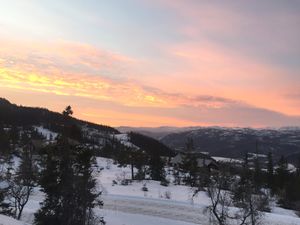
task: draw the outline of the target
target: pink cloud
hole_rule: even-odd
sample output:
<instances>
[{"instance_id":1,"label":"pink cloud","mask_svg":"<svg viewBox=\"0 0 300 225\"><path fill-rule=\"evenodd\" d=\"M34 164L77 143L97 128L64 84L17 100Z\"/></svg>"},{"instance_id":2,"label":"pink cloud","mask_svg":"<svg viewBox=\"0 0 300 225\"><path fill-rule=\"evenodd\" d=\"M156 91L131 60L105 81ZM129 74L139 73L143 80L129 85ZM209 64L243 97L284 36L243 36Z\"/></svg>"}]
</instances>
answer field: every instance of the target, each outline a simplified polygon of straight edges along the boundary
<instances>
[{"instance_id":1,"label":"pink cloud","mask_svg":"<svg viewBox=\"0 0 300 225\"><path fill-rule=\"evenodd\" d=\"M174 66L169 68L170 74L160 73L148 76L151 63L135 59L128 56L93 47L89 45L65 41L51 42L46 44L35 42L21 42L1 40L1 45L5 46L0 52L0 85L3 90L9 90L20 91L31 96L35 93L75 99L82 103L85 99L89 99L106 105L106 110L96 110L92 114L80 109L81 116L99 122L101 118L92 115L103 112L106 116L101 117L107 121L112 120L107 124L121 125L121 121L128 116L134 125L159 124L153 122L155 118L161 121L165 118L164 126L168 123L179 125L187 124L194 125L215 125L242 124L243 115L249 117L249 123L263 125L262 120L256 121L253 116L262 108L269 108L262 113L264 119L270 114L274 115L273 118L284 118L288 122L297 120L286 119L284 115L279 114L273 111L280 111L284 113L290 113L291 108L286 108L286 103L279 93L287 88L282 77L284 73L277 68L273 68L246 57L226 48L221 48L209 42L187 42L176 45L165 46L164 50ZM139 71L144 68L146 76ZM115 110L122 110L117 113L111 113ZM110 115L115 115L114 120Z\"/></svg>"}]
</instances>

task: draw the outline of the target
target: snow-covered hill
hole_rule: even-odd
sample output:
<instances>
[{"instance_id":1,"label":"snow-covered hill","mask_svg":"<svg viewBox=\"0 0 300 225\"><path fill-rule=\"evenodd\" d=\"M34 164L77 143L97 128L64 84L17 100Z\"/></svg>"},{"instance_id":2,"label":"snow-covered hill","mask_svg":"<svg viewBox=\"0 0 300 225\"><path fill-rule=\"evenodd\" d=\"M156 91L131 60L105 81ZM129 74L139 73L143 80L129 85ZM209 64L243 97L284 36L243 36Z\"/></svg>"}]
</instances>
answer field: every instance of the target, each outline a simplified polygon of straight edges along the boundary
<instances>
[{"instance_id":1,"label":"snow-covered hill","mask_svg":"<svg viewBox=\"0 0 300 225\"><path fill-rule=\"evenodd\" d=\"M125 167L119 167L113 163L110 159L97 157L97 161L98 167L95 171L95 175L99 185L103 192L102 197L104 204L104 208L96 210L96 213L104 217L108 225L139 225L143 224L148 225L205 225L209 224L209 216L204 211L210 202L205 192L200 192L197 196L193 198L193 190L189 187L181 185L177 185L161 186L159 182L150 180L144 181L134 181L127 185L121 185L121 180L130 178L131 170L129 166ZM294 211L281 208L272 203L271 213L266 213L262 224L271 225L300 225L300 219ZM32 224L34 217L34 213L39 207L39 202L43 201L43 194L36 188L34 194L30 199L24 210L22 220L24 223L2 216L0 218L0 224L7 225L17 225ZM148 191L143 191L142 187L147 187ZM172 179L169 174L168 179Z\"/></svg>"}]
</instances>

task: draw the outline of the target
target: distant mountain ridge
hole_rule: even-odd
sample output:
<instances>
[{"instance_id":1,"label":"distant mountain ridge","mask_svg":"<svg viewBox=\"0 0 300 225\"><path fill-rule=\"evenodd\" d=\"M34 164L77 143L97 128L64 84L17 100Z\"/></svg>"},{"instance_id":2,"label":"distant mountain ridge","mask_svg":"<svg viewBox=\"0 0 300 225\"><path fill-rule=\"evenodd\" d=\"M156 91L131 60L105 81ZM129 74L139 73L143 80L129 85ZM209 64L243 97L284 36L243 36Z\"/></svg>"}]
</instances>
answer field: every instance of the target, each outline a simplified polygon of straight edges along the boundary
<instances>
[{"instance_id":1,"label":"distant mountain ridge","mask_svg":"<svg viewBox=\"0 0 300 225\"><path fill-rule=\"evenodd\" d=\"M289 160L294 162L297 161L300 154L300 128L296 127L292 128L291 127L274 129L268 128L263 129L243 128L232 128L210 127L204 127L199 129L176 133L169 134L163 137L161 141L168 146L179 150L184 148L187 139L193 139L194 144L197 151L209 152L212 155L217 156L239 158L243 157L248 152L263 154L268 154L268 152L272 152L276 160L282 155L286 156Z\"/></svg>"},{"instance_id":2,"label":"distant mountain ridge","mask_svg":"<svg viewBox=\"0 0 300 225\"><path fill-rule=\"evenodd\" d=\"M268 154L268 152L272 152L276 160L282 155L286 156L290 162L296 162L300 156L300 127L265 128L242 128L236 127L232 128L215 126L211 127L199 127L194 127L143 127L121 127L117 128L119 131L126 132L132 131L153 137L159 140L168 146L173 149L183 151L188 138L193 139L196 150L202 152L207 152L214 156L228 157L233 158L242 158L248 152L256 153L256 142L258 143L258 147L257 151L262 154Z\"/></svg>"},{"instance_id":3,"label":"distant mountain ridge","mask_svg":"<svg viewBox=\"0 0 300 225\"><path fill-rule=\"evenodd\" d=\"M157 139L171 149L180 150L184 150L187 139L193 139L196 150L200 152L209 152L212 156L217 156L235 158L242 158L248 152L256 153L256 142L258 142L258 153L263 154L270 152L274 153L274 159L278 158L282 155L286 156L290 162L296 162L300 156L300 127L268 128L259 129L249 128L237 128L215 127L154 127L150 128L144 127L123 127L115 128L103 125L100 125L71 117L69 120L82 127L87 127L91 129L95 129L99 132L108 134L108 136L115 134L132 132L139 133ZM60 133L59 128L67 121L61 113L52 112L44 108L26 107L13 104L4 98L0 98L0 125L29 126L41 125L51 130ZM140 145L144 148L151 146L156 146L163 151L168 152L169 150L155 142L142 136L135 135L132 140L136 145Z\"/></svg>"},{"instance_id":4,"label":"distant mountain ridge","mask_svg":"<svg viewBox=\"0 0 300 225\"><path fill-rule=\"evenodd\" d=\"M19 106L11 103L7 100L3 98L0 98L0 123L18 126L35 125L44 125L48 127L59 127L55 125L63 125L66 121L65 117L61 113L53 112L49 110L44 108L32 107ZM114 128L107 126L93 123L77 119L73 117L67 119L81 126L85 125L103 132L114 133L119 133L119 131Z\"/></svg>"},{"instance_id":5,"label":"distant mountain ridge","mask_svg":"<svg viewBox=\"0 0 300 225\"><path fill-rule=\"evenodd\" d=\"M174 127L170 126L152 127L136 127L124 126L120 126L122 127L117 127L116 129L123 133L131 132L135 132L149 136L159 140L163 138L165 136L172 133L176 133L185 131L194 130L199 128L201 127Z\"/></svg>"}]
</instances>

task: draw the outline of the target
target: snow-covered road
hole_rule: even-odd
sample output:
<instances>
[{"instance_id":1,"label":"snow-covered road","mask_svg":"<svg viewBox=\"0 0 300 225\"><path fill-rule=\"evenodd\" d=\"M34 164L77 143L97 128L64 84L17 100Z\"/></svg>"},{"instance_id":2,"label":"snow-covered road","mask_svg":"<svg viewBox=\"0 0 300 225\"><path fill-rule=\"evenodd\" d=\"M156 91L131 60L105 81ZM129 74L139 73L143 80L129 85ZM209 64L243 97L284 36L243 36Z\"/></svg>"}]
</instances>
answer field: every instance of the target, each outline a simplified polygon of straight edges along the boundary
<instances>
[{"instance_id":1,"label":"snow-covered road","mask_svg":"<svg viewBox=\"0 0 300 225\"><path fill-rule=\"evenodd\" d=\"M169 224L178 225L209 225L209 216L203 212L207 204L193 204L185 202L171 200L157 199L144 197L140 197L117 195L106 194L101 196L104 202L104 209L97 209L96 212L99 216L103 215L108 225L138 225L143 224L152 225L165 225ZM300 225L300 218L288 215L270 213L266 213L262 224L267 225ZM28 206L27 204L22 217L22 221L31 224L34 218L34 214L39 207L39 203L43 198L42 193L38 192L30 199Z\"/></svg>"},{"instance_id":2,"label":"snow-covered road","mask_svg":"<svg viewBox=\"0 0 300 225\"><path fill-rule=\"evenodd\" d=\"M126 213L145 215L164 218L169 219L197 224L208 224L207 216L203 215L203 211L204 207L195 206L173 201L164 200L150 199L120 196L107 195L103 197L104 205L104 209L123 212Z\"/></svg>"},{"instance_id":3,"label":"snow-covered road","mask_svg":"<svg viewBox=\"0 0 300 225\"><path fill-rule=\"evenodd\" d=\"M206 225L210 223L208 214L203 213L207 205L195 204L195 205L178 201L166 200L154 199L148 198L127 196L115 195L103 195L104 207L105 211L106 210L125 213L130 214L135 214L149 216L159 218L163 218L175 221L181 221L186 223ZM296 217L291 217L287 215L282 215L270 213L265 213L265 216L261 224L268 225L296 225L300 224L300 219Z\"/></svg>"}]
</instances>

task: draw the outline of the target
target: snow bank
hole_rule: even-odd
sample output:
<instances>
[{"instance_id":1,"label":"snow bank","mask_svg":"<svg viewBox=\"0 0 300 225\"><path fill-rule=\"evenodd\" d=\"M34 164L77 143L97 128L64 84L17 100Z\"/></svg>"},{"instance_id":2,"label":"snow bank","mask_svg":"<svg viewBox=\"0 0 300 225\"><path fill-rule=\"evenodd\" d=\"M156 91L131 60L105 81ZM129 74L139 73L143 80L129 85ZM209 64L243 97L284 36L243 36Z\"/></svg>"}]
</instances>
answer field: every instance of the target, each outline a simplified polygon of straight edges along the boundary
<instances>
[{"instance_id":1,"label":"snow bank","mask_svg":"<svg viewBox=\"0 0 300 225\"><path fill-rule=\"evenodd\" d=\"M21 221L16 220L10 217L6 216L0 214L0 225L29 225Z\"/></svg>"}]
</instances>

